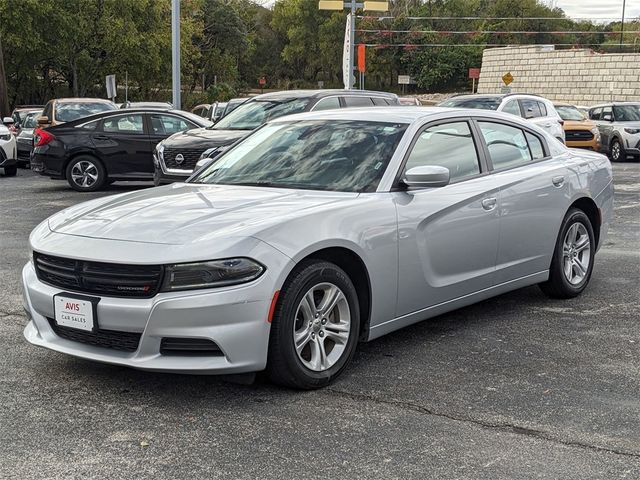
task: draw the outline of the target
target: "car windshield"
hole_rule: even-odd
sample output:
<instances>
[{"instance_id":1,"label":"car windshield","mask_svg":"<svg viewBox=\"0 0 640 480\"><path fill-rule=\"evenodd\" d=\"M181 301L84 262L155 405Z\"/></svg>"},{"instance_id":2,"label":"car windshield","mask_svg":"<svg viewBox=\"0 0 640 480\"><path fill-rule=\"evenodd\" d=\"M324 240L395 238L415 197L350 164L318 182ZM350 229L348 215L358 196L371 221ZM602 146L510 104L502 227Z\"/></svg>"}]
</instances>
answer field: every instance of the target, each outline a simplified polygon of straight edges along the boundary
<instances>
[{"instance_id":1,"label":"car windshield","mask_svg":"<svg viewBox=\"0 0 640 480\"><path fill-rule=\"evenodd\" d=\"M269 124L258 130L225 154L195 179L194 183L259 186L270 187L353 192L369 192L375 190L406 128L407 124L346 120L310 120L294 122L280 122Z\"/></svg>"},{"instance_id":2,"label":"car windshield","mask_svg":"<svg viewBox=\"0 0 640 480\"><path fill-rule=\"evenodd\" d=\"M623 122L628 121L640 121L640 104L632 104L630 105L623 105L613 106L613 113L615 121Z\"/></svg>"},{"instance_id":3,"label":"car windshield","mask_svg":"<svg viewBox=\"0 0 640 480\"><path fill-rule=\"evenodd\" d=\"M501 101L501 97L486 97L468 98L463 97L459 98L455 98L447 100L438 105L442 107L463 108L495 110L500 106Z\"/></svg>"},{"instance_id":4,"label":"car windshield","mask_svg":"<svg viewBox=\"0 0 640 480\"><path fill-rule=\"evenodd\" d=\"M563 105L555 106L556 110L562 119L568 121L581 121L585 119L582 113L577 108L573 106Z\"/></svg>"},{"instance_id":5,"label":"car windshield","mask_svg":"<svg viewBox=\"0 0 640 480\"><path fill-rule=\"evenodd\" d=\"M39 111L35 112L30 112L25 118L22 125L23 128L33 128L37 127L37 119L42 113L42 111Z\"/></svg>"},{"instance_id":6,"label":"car windshield","mask_svg":"<svg viewBox=\"0 0 640 480\"><path fill-rule=\"evenodd\" d=\"M64 122L68 122L97 113L115 109L115 106L108 103L96 102L97 103L85 102L80 102L76 103L61 103L57 104L55 117L57 121Z\"/></svg>"},{"instance_id":7,"label":"car windshield","mask_svg":"<svg viewBox=\"0 0 640 480\"><path fill-rule=\"evenodd\" d=\"M259 100L249 101L239 106L220 120L212 129L237 130L254 130L268 121L285 115L303 112L311 100L308 98L295 98L282 101L273 101Z\"/></svg>"}]
</instances>

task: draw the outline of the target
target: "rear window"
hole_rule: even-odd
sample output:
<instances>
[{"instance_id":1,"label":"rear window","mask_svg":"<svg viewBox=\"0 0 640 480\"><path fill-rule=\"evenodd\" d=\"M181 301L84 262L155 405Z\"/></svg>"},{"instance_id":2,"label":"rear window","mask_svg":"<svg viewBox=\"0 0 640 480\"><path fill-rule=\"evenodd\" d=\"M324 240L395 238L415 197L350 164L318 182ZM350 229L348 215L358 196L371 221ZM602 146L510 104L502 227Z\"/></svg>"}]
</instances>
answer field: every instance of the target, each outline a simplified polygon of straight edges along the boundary
<instances>
[{"instance_id":1,"label":"rear window","mask_svg":"<svg viewBox=\"0 0 640 480\"><path fill-rule=\"evenodd\" d=\"M373 102L372 102L371 98L367 97L353 96L345 96L344 99L346 107L368 107L373 106Z\"/></svg>"},{"instance_id":2,"label":"rear window","mask_svg":"<svg viewBox=\"0 0 640 480\"><path fill-rule=\"evenodd\" d=\"M61 122L69 122L84 117L98 113L115 109L115 107L107 103L100 103L81 102L77 103L59 103L56 105L55 120Z\"/></svg>"}]
</instances>

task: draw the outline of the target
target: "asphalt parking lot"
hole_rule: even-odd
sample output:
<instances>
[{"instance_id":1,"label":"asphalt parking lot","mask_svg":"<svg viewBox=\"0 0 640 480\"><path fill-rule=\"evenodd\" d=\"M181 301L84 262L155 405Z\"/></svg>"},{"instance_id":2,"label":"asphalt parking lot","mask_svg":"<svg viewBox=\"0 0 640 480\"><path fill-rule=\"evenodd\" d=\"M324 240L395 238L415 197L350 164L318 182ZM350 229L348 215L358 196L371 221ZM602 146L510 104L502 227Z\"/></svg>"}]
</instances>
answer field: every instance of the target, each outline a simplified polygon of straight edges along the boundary
<instances>
[{"instance_id":1,"label":"asphalt parking lot","mask_svg":"<svg viewBox=\"0 0 640 480\"><path fill-rule=\"evenodd\" d=\"M20 271L28 256L27 240L30 230L43 219L64 207L102 195L125 191L145 184L114 184L107 193L80 194L69 189L65 182L54 182L21 169L15 178L0 177L0 278L3 284L0 302L0 478L15 479L47 478L226 478L304 478L591 479L640 479L640 163L614 164L616 189L615 219L606 242L598 255L591 284L581 297L568 301L549 300L535 287L513 292L405 329L360 347L350 368L332 387L312 392L287 391L261 382L247 386L228 383L214 377L155 374L87 362L28 345L21 334L27 321L21 312Z\"/></svg>"}]
</instances>

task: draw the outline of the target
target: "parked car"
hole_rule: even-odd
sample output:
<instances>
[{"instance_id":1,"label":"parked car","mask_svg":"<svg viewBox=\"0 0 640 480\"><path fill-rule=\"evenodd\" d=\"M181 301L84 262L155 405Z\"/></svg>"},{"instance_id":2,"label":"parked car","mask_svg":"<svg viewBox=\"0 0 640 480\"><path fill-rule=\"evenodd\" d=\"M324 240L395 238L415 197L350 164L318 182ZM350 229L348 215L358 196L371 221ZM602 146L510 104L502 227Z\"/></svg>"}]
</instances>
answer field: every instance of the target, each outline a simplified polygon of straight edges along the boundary
<instances>
[{"instance_id":1,"label":"parked car","mask_svg":"<svg viewBox=\"0 0 640 480\"><path fill-rule=\"evenodd\" d=\"M225 110L227 106L227 102L215 102L212 104L202 104L197 106L192 109L192 113L193 113L209 120L215 123L224 115Z\"/></svg>"},{"instance_id":2,"label":"parked car","mask_svg":"<svg viewBox=\"0 0 640 480\"><path fill-rule=\"evenodd\" d=\"M228 101L225 106L222 115L223 116L227 115L233 111L248 100L248 98L244 97L246 98L233 98Z\"/></svg>"},{"instance_id":3,"label":"parked car","mask_svg":"<svg viewBox=\"0 0 640 480\"><path fill-rule=\"evenodd\" d=\"M540 96L527 94L517 93L513 94L487 94L459 95L442 102L437 106L446 107L487 109L512 114L526 119L542 128L561 142L565 143L565 136L563 128L563 121L550 101Z\"/></svg>"},{"instance_id":4,"label":"parked car","mask_svg":"<svg viewBox=\"0 0 640 480\"><path fill-rule=\"evenodd\" d=\"M605 241L613 207L612 169L607 157L594 152L569 149L530 122L496 112L427 108L386 107L312 112L278 119L255 131L189 182L102 198L67 208L37 226L29 238L33 256L22 272L25 311L29 320L23 335L33 344L85 359L154 371L227 374L265 370L275 383L297 388L317 388L328 384L346 369L359 341L371 340L411 324L525 286L537 284L551 297L572 298L583 292L592 276L596 251Z\"/></svg>"},{"instance_id":5,"label":"parked car","mask_svg":"<svg viewBox=\"0 0 640 480\"><path fill-rule=\"evenodd\" d=\"M124 109L140 109L145 108L145 109L149 108L170 109L174 108L172 104L168 102L135 102L127 101L119 106L119 108Z\"/></svg>"},{"instance_id":6,"label":"parked car","mask_svg":"<svg viewBox=\"0 0 640 480\"><path fill-rule=\"evenodd\" d=\"M24 118L19 132L16 137L17 147L17 160L18 166L25 166L29 165L32 151L33 151L33 133L37 125L37 119L41 114L43 110L36 110L27 114Z\"/></svg>"},{"instance_id":7,"label":"parked car","mask_svg":"<svg viewBox=\"0 0 640 480\"><path fill-rule=\"evenodd\" d=\"M251 98L218 121L213 127L185 132L172 136L158 145L154 158L154 183L157 185L186 180L193 172L198 161L208 158L215 158L237 141L268 121L284 115L314 110L337 109L347 107L382 105L398 105L398 97L394 94L356 90L299 90L268 93Z\"/></svg>"},{"instance_id":8,"label":"parked car","mask_svg":"<svg viewBox=\"0 0 640 480\"><path fill-rule=\"evenodd\" d=\"M599 105L590 109L589 116L596 124L600 132L603 153L608 153L612 161L625 161L628 156L640 157L640 103L624 102Z\"/></svg>"},{"instance_id":9,"label":"parked car","mask_svg":"<svg viewBox=\"0 0 640 480\"><path fill-rule=\"evenodd\" d=\"M96 98L64 98L51 100L44 106L42 116L38 118L38 127L45 128L72 121L98 113L117 109L117 106L112 102L108 100Z\"/></svg>"},{"instance_id":10,"label":"parked car","mask_svg":"<svg viewBox=\"0 0 640 480\"><path fill-rule=\"evenodd\" d=\"M16 140L14 134L4 125L0 123L0 169L5 176L15 176L17 172L17 168L16 163L17 163Z\"/></svg>"},{"instance_id":11,"label":"parked car","mask_svg":"<svg viewBox=\"0 0 640 480\"><path fill-rule=\"evenodd\" d=\"M399 101L400 105L411 106L421 106L422 104L418 98L414 97L399 97Z\"/></svg>"},{"instance_id":12,"label":"parked car","mask_svg":"<svg viewBox=\"0 0 640 480\"><path fill-rule=\"evenodd\" d=\"M42 110L44 106L42 105L19 105L14 108L11 115L14 121L14 132L17 136L20 132L20 130L25 119L31 112L35 111Z\"/></svg>"},{"instance_id":13,"label":"parked car","mask_svg":"<svg viewBox=\"0 0 640 480\"><path fill-rule=\"evenodd\" d=\"M125 110L108 111L45 129L36 129L34 133L34 150L31 161L32 170L55 179L66 179L71 187L78 191L97 191L107 183L119 180L152 180L154 170L152 153L157 143L176 132L213 125L208 121L190 113L176 110L136 109Z\"/></svg>"},{"instance_id":14,"label":"parked car","mask_svg":"<svg viewBox=\"0 0 640 480\"><path fill-rule=\"evenodd\" d=\"M575 106L568 104L554 104L554 107L560 116L564 121L563 127L565 132L565 142L568 147L577 148L584 148L599 152L601 145L601 139L598 127L594 122L587 117Z\"/></svg>"}]
</instances>

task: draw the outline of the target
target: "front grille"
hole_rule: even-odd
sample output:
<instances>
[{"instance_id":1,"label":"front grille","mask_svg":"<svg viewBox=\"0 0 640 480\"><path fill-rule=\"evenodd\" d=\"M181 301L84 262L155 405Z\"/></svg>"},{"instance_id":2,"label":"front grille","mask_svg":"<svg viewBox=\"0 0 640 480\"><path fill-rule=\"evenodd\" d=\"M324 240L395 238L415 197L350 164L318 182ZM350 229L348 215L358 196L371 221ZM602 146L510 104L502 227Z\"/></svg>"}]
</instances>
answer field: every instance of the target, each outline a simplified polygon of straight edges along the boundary
<instances>
[{"instance_id":1,"label":"front grille","mask_svg":"<svg viewBox=\"0 0 640 480\"><path fill-rule=\"evenodd\" d=\"M158 291L162 281L164 269L161 265L131 265L93 262L57 257L34 252L34 263L36 272L40 281L63 289L108 296L146 298L154 296Z\"/></svg>"},{"instance_id":2,"label":"front grille","mask_svg":"<svg viewBox=\"0 0 640 480\"><path fill-rule=\"evenodd\" d=\"M595 137L592 132L588 130L569 130L565 131L565 135L566 141L587 141L591 140Z\"/></svg>"},{"instance_id":3,"label":"front grille","mask_svg":"<svg viewBox=\"0 0 640 480\"><path fill-rule=\"evenodd\" d=\"M161 339L160 353L164 355L195 356L223 356L223 353L215 342L208 339L188 338L177 338L166 337Z\"/></svg>"},{"instance_id":4,"label":"front grille","mask_svg":"<svg viewBox=\"0 0 640 480\"><path fill-rule=\"evenodd\" d=\"M68 327L57 325L54 319L48 318L49 323L55 334L64 339L100 347L129 352L133 352L137 350L141 338L141 334L137 333L98 329L96 332L84 331Z\"/></svg>"},{"instance_id":5,"label":"front grille","mask_svg":"<svg viewBox=\"0 0 640 480\"><path fill-rule=\"evenodd\" d=\"M30 160L30 151L28 150L22 150L18 149L17 151L17 155L18 159L25 160Z\"/></svg>"},{"instance_id":6,"label":"front grille","mask_svg":"<svg viewBox=\"0 0 640 480\"><path fill-rule=\"evenodd\" d=\"M163 157L166 168L170 169L191 170L195 168L197 162L202 154L205 150L205 148L165 148L163 152ZM179 163L176 158L180 153L183 157L183 161Z\"/></svg>"}]
</instances>

